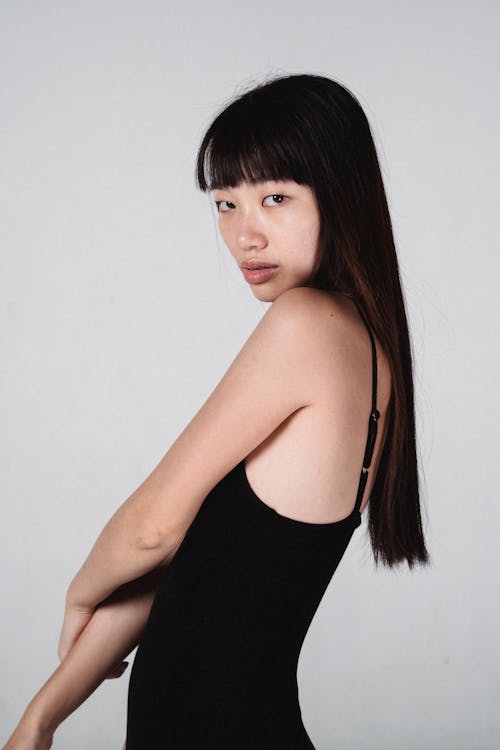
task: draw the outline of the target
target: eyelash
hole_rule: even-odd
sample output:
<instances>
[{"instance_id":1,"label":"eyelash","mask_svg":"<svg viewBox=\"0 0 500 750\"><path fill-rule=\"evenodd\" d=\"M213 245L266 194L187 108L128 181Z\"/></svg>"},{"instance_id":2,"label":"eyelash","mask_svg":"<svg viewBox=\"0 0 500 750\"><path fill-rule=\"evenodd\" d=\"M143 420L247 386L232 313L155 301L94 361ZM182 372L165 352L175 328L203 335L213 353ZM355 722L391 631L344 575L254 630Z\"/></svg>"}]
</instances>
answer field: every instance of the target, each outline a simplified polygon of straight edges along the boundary
<instances>
[{"instance_id":1,"label":"eyelash","mask_svg":"<svg viewBox=\"0 0 500 750\"><path fill-rule=\"evenodd\" d=\"M226 213L230 211L232 209L224 211L220 211L220 204L224 202L229 203L231 203L231 201L221 200L217 201L214 201L217 209L218 214L219 213ZM270 197L275 198L277 197L282 198L286 201L288 197L282 194L271 194L267 196L265 196L264 200ZM282 205L284 201L279 202L281 203L275 204L278 205Z\"/></svg>"}]
</instances>

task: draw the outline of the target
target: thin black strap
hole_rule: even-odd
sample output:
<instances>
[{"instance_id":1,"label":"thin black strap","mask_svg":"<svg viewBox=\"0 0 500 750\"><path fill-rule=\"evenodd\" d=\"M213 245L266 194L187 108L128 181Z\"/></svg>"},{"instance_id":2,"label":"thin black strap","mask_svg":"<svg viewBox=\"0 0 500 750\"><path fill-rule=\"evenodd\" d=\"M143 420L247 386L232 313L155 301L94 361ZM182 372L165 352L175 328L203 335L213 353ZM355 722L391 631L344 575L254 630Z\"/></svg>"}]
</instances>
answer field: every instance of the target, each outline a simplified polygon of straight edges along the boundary
<instances>
[{"instance_id":1,"label":"thin black strap","mask_svg":"<svg viewBox=\"0 0 500 750\"><path fill-rule=\"evenodd\" d=\"M376 406L377 386L377 363L375 339L364 313L356 302L356 305L370 337L372 349L372 406L369 418L368 429L368 433L360 479L355 505L355 510L359 510L367 480L369 467L371 463L377 432L377 424L380 414Z\"/></svg>"}]
</instances>

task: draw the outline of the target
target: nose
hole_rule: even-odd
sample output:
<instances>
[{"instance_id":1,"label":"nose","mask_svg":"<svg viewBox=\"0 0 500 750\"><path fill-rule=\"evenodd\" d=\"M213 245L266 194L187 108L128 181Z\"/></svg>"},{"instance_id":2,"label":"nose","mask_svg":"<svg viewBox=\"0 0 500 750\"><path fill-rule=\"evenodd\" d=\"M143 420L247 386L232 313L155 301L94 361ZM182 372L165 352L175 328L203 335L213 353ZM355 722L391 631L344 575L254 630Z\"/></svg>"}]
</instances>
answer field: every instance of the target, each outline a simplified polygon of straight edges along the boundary
<instances>
[{"instance_id":1,"label":"nose","mask_svg":"<svg viewBox=\"0 0 500 750\"><path fill-rule=\"evenodd\" d=\"M243 250L255 250L266 246L267 242L266 236L255 217L247 216L241 220L237 228L236 239L239 248Z\"/></svg>"}]
</instances>

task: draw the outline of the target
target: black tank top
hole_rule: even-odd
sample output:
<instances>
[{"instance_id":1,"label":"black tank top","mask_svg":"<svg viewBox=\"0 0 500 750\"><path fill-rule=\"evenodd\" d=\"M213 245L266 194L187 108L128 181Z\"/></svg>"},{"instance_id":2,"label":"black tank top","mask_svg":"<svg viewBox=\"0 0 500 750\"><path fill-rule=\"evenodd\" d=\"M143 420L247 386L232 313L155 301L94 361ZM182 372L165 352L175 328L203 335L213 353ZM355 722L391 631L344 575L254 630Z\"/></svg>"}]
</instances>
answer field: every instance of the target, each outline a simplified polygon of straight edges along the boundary
<instances>
[{"instance_id":1,"label":"black tank top","mask_svg":"<svg viewBox=\"0 0 500 750\"><path fill-rule=\"evenodd\" d=\"M298 750L314 748L302 722L298 698L297 667L302 644L316 610L356 528L361 524L360 507L376 436L379 413L376 407L377 371L375 340L364 315L357 307L371 338L373 383L367 440L357 495L352 513L337 522L323 523L299 521L278 513L257 496L247 480L244 458L207 495L161 580L135 656L129 682L126 750Z\"/></svg>"}]
</instances>

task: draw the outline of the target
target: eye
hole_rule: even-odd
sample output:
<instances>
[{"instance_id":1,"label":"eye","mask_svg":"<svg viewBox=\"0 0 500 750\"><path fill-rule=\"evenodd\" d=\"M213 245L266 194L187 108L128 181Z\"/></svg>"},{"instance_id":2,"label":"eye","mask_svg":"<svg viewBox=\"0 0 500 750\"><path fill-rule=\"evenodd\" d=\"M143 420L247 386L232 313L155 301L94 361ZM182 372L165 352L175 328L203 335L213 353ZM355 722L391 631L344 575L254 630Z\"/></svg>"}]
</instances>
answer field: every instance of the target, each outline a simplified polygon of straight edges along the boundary
<instances>
[{"instance_id":1,"label":"eye","mask_svg":"<svg viewBox=\"0 0 500 750\"><path fill-rule=\"evenodd\" d=\"M279 199L277 205L279 205L284 201L282 200L286 200L286 196L285 196L281 194L271 194L273 195L265 196L267 197L263 200L268 200L266 199L271 198L274 200Z\"/></svg>"},{"instance_id":2,"label":"eye","mask_svg":"<svg viewBox=\"0 0 500 750\"><path fill-rule=\"evenodd\" d=\"M218 212L221 213L227 212L227 209L221 209L221 204L230 204L231 206L235 206L230 201L222 200L218 200L220 201L215 201L215 204Z\"/></svg>"},{"instance_id":3,"label":"eye","mask_svg":"<svg viewBox=\"0 0 500 750\"><path fill-rule=\"evenodd\" d=\"M234 208L234 203L227 200L216 200L215 203L218 213L224 213L228 212ZM264 201L271 199L278 202L271 204L266 204L273 206L280 205L288 198L282 194L272 194L265 197ZM226 204L226 207L223 207L223 204ZM228 206L233 207L228 209Z\"/></svg>"}]
</instances>

